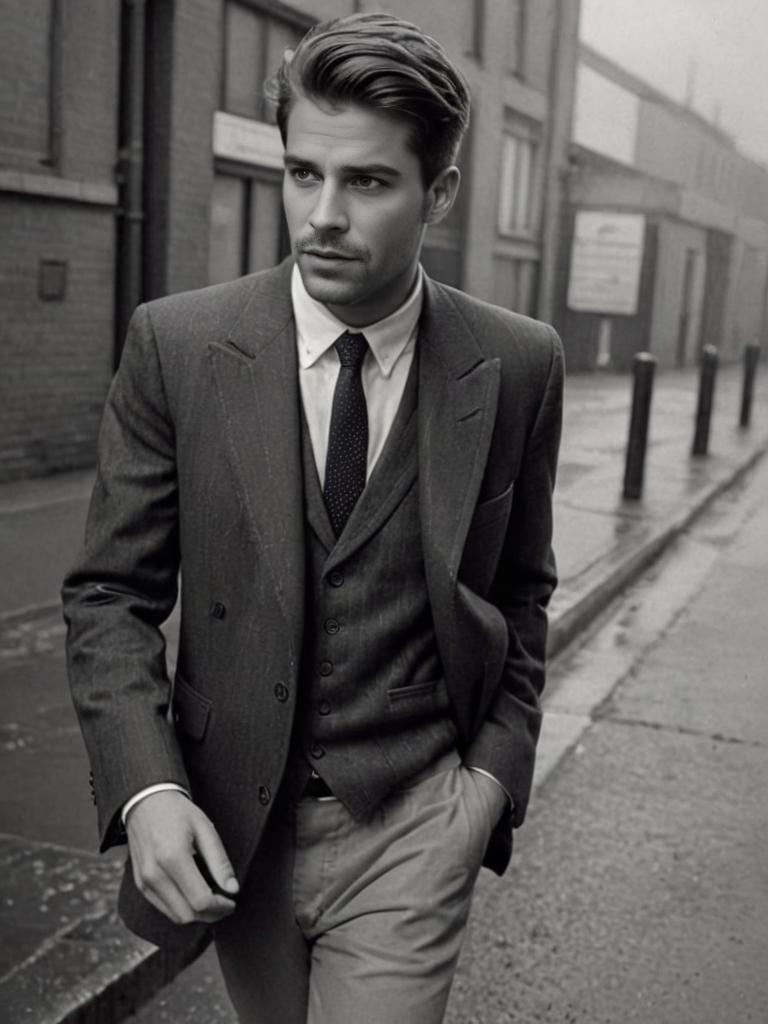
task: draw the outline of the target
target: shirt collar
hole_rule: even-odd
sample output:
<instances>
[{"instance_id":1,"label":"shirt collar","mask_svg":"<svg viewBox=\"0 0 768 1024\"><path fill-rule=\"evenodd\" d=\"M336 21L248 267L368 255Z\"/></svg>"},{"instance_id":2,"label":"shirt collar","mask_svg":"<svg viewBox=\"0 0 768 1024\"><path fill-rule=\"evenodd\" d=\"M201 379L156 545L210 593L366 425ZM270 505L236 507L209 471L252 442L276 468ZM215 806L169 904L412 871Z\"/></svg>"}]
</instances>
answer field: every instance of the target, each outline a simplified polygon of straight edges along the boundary
<instances>
[{"instance_id":1,"label":"shirt collar","mask_svg":"<svg viewBox=\"0 0 768 1024\"><path fill-rule=\"evenodd\" d=\"M299 362L303 369L310 367L330 348L345 330L355 331L332 314L325 305L312 298L304 287L299 268L294 264L291 282L291 295L295 320ZM423 294L423 272L420 265L416 281L408 296L400 307L383 319L362 329L383 377L389 377L395 364L405 349L414 332L422 310Z\"/></svg>"}]
</instances>

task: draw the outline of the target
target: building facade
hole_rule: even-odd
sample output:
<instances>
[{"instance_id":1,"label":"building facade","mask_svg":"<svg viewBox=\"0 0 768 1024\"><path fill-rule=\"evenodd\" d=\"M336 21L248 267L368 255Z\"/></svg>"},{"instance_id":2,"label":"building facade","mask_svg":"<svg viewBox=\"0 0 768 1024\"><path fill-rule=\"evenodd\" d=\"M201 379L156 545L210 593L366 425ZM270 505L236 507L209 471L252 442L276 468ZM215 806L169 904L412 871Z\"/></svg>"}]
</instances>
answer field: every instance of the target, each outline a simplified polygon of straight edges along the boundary
<instances>
[{"instance_id":1,"label":"building facade","mask_svg":"<svg viewBox=\"0 0 768 1024\"><path fill-rule=\"evenodd\" d=\"M0 0L0 63L2 78L0 93L0 480L83 464L92 449L104 397L113 369L114 278L116 253L118 190L115 178L119 83L119 6L102 0L27 0L23 3Z\"/></svg>"},{"instance_id":2,"label":"building facade","mask_svg":"<svg viewBox=\"0 0 768 1024\"><path fill-rule=\"evenodd\" d=\"M738 359L746 343L765 343L768 330L768 169L740 154L726 133L688 108L674 102L590 49L582 46L578 63L568 199L565 207L555 321L565 339L570 370L607 366L627 370L636 351L651 351L663 368L695 364L704 345L715 345L723 359Z\"/></svg>"},{"instance_id":3,"label":"building facade","mask_svg":"<svg viewBox=\"0 0 768 1024\"><path fill-rule=\"evenodd\" d=\"M4 87L0 101L0 216L7 245L0 268L3 326L0 338L4 396L0 408L0 480L92 464L100 411L130 311L139 301L228 279L273 265L288 252L280 198L283 150L261 87L283 55L315 21L360 11L383 9L417 22L444 44L467 78L473 101L472 124L459 157L463 180L459 201L446 222L429 231L424 252L425 269L437 278L504 306L547 318L552 316L563 183L566 178L579 4L568 0L477 0L440 5L430 0L305 0L30 0L26 5L0 0L0 12L12 31L2 37Z\"/></svg>"}]
</instances>

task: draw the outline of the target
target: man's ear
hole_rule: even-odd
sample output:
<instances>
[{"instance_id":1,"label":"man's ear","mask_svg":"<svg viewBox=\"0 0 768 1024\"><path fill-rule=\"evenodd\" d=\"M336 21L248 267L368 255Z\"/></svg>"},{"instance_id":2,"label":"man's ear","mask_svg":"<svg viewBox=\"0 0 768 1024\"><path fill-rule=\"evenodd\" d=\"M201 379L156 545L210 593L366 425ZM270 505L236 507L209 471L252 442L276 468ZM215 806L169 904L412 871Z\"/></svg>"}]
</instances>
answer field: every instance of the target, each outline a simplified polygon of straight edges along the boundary
<instances>
[{"instance_id":1,"label":"man's ear","mask_svg":"<svg viewBox=\"0 0 768 1024\"><path fill-rule=\"evenodd\" d=\"M461 177L459 169L455 166L449 166L439 173L427 190L424 202L423 223L428 224L434 224L443 220L452 207L457 196Z\"/></svg>"}]
</instances>

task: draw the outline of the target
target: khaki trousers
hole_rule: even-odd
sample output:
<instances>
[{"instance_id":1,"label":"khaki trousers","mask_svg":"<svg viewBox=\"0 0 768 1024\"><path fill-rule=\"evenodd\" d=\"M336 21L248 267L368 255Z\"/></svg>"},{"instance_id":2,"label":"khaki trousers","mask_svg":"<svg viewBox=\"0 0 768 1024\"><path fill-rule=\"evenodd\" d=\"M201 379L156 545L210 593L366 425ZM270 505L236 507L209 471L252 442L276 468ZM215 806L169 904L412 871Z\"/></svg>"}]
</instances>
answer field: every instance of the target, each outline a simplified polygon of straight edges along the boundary
<instances>
[{"instance_id":1,"label":"khaki trousers","mask_svg":"<svg viewBox=\"0 0 768 1024\"><path fill-rule=\"evenodd\" d=\"M216 928L216 947L230 996L242 1024L441 1024L465 929L473 889L493 823L493 811L476 775L458 764L457 756L452 764L391 795L366 823L354 821L339 801L303 798L294 808L275 815L238 901L238 912Z\"/></svg>"}]
</instances>

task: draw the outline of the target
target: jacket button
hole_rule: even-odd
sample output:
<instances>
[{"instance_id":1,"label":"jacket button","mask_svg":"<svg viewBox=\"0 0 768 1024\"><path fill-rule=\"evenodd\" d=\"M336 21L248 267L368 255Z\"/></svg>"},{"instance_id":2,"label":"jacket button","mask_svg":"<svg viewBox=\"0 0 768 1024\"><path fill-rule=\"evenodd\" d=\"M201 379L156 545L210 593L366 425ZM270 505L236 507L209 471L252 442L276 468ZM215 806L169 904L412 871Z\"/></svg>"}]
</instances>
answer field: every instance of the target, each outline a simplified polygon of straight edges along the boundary
<instances>
[{"instance_id":1,"label":"jacket button","mask_svg":"<svg viewBox=\"0 0 768 1024\"><path fill-rule=\"evenodd\" d=\"M340 624L337 619L333 618L328 618L325 622L325 630L327 634L332 635L337 634L340 630Z\"/></svg>"},{"instance_id":2,"label":"jacket button","mask_svg":"<svg viewBox=\"0 0 768 1024\"><path fill-rule=\"evenodd\" d=\"M264 785L260 785L258 789L258 799L260 803L264 806L268 805L271 799L271 795L270 791L268 787Z\"/></svg>"},{"instance_id":3,"label":"jacket button","mask_svg":"<svg viewBox=\"0 0 768 1024\"><path fill-rule=\"evenodd\" d=\"M328 580L331 586L336 587L341 587L344 582L344 575L340 570L334 569L328 575Z\"/></svg>"},{"instance_id":4,"label":"jacket button","mask_svg":"<svg viewBox=\"0 0 768 1024\"><path fill-rule=\"evenodd\" d=\"M289 689L282 683L277 683L274 688L274 694L277 700L284 703L289 697Z\"/></svg>"},{"instance_id":5,"label":"jacket button","mask_svg":"<svg viewBox=\"0 0 768 1024\"><path fill-rule=\"evenodd\" d=\"M214 602L211 606L210 612L212 617L218 620L224 619L226 615L226 606L220 602Z\"/></svg>"},{"instance_id":6,"label":"jacket button","mask_svg":"<svg viewBox=\"0 0 768 1024\"><path fill-rule=\"evenodd\" d=\"M325 677L330 676L333 672L333 666L332 662L328 661L322 661L319 667L320 675Z\"/></svg>"},{"instance_id":7,"label":"jacket button","mask_svg":"<svg viewBox=\"0 0 768 1024\"><path fill-rule=\"evenodd\" d=\"M310 747L310 754L313 758L318 759L322 758L325 754L325 750L323 746L315 741Z\"/></svg>"},{"instance_id":8,"label":"jacket button","mask_svg":"<svg viewBox=\"0 0 768 1024\"><path fill-rule=\"evenodd\" d=\"M323 716L328 715L331 710L331 706L328 700L323 699L318 702L318 713Z\"/></svg>"}]
</instances>

